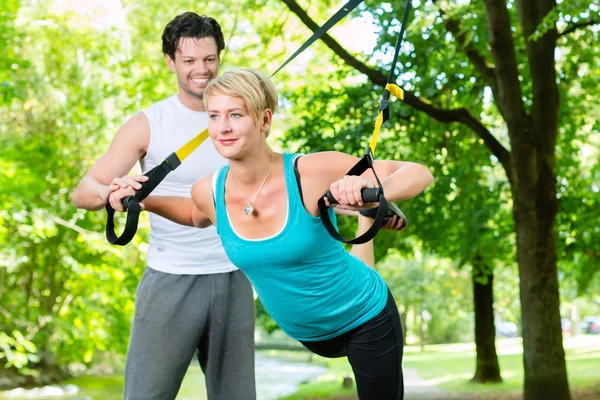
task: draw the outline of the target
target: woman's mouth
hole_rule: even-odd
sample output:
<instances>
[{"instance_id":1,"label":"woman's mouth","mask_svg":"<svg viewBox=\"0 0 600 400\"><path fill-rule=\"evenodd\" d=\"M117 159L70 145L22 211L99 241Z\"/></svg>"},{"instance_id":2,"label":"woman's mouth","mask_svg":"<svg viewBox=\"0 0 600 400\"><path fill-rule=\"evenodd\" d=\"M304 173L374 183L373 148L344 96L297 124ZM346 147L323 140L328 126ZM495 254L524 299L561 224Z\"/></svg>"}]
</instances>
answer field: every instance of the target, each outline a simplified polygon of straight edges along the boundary
<instances>
[{"instance_id":1,"label":"woman's mouth","mask_svg":"<svg viewBox=\"0 0 600 400\"><path fill-rule=\"evenodd\" d=\"M233 144L238 140L236 139L222 139L218 140L221 145L225 146L229 146Z\"/></svg>"}]
</instances>

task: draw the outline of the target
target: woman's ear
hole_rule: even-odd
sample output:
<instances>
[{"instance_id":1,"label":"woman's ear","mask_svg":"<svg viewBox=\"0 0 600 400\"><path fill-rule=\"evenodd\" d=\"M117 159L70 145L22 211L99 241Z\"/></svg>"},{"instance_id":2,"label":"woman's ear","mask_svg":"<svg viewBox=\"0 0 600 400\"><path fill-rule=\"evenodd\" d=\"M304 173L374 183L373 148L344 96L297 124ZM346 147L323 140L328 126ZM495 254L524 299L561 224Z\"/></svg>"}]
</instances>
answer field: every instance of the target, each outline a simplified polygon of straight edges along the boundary
<instances>
[{"instance_id":1,"label":"woman's ear","mask_svg":"<svg viewBox=\"0 0 600 400\"><path fill-rule=\"evenodd\" d=\"M266 108L263 112L261 120L261 126L260 128L261 132L267 133L266 134L266 136L268 136L271 126L272 121L272 117L273 115L271 110Z\"/></svg>"}]
</instances>

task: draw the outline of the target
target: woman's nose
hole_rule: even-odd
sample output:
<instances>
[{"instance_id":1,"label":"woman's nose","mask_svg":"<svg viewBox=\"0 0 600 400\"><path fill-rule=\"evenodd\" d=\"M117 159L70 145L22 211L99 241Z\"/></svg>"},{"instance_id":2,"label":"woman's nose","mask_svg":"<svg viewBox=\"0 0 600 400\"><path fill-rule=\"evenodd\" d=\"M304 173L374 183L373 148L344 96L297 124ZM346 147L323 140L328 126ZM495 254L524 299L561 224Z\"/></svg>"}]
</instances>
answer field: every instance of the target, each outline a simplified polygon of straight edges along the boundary
<instances>
[{"instance_id":1,"label":"woman's nose","mask_svg":"<svg viewBox=\"0 0 600 400\"><path fill-rule=\"evenodd\" d=\"M231 131L231 126L229 122L228 118L221 118L220 122L219 131L223 133L226 133Z\"/></svg>"}]
</instances>

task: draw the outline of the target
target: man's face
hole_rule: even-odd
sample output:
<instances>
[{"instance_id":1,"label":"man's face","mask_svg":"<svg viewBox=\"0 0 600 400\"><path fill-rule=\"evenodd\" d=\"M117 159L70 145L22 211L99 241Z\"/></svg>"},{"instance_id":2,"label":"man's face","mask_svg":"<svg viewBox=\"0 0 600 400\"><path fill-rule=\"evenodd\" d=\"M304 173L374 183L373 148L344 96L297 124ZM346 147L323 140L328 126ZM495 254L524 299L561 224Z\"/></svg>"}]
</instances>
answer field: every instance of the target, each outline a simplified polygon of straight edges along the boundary
<instances>
[{"instance_id":1,"label":"man's face","mask_svg":"<svg viewBox=\"0 0 600 400\"><path fill-rule=\"evenodd\" d=\"M216 43L213 37L198 38L187 38L181 38L176 54L175 60L172 60L170 56L166 55L167 62L170 69L176 73L180 90L193 97L202 100L206 86L210 80L216 77L220 62Z\"/></svg>"}]
</instances>

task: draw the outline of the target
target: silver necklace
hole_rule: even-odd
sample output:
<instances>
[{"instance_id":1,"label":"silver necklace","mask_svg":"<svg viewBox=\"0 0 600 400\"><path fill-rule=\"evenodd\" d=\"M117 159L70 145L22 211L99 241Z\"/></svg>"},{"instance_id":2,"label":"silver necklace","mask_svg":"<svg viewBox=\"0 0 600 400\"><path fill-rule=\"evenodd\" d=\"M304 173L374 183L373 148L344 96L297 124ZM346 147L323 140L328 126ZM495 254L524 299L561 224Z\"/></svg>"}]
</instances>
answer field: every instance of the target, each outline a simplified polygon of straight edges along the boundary
<instances>
[{"instance_id":1,"label":"silver necklace","mask_svg":"<svg viewBox=\"0 0 600 400\"><path fill-rule=\"evenodd\" d=\"M232 173L231 178L234 186L243 199L247 202L247 204L243 211L246 215L250 215L254 210L251 204L264 186L272 171L274 158L274 154L273 152L270 168L265 178L260 186L253 196L250 200L247 199L237 185L234 179Z\"/></svg>"}]
</instances>

